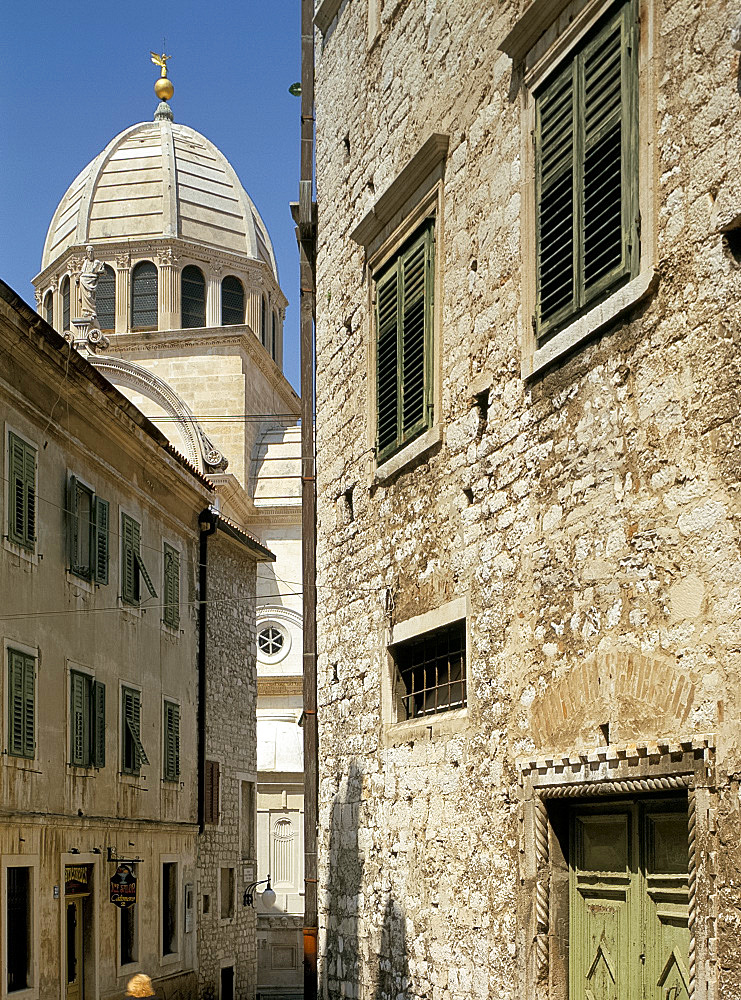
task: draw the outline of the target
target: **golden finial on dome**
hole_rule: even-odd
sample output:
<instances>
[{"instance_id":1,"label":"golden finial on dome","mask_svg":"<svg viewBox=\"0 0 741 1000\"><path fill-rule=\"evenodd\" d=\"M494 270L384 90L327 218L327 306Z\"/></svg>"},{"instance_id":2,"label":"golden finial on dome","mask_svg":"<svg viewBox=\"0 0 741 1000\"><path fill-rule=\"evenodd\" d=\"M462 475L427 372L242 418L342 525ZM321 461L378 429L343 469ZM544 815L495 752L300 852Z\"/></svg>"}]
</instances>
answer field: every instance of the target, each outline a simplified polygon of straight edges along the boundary
<instances>
[{"instance_id":1,"label":"golden finial on dome","mask_svg":"<svg viewBox=\"0 0 741 1000\"><path fill-rule=\"evenodd\" d=\"M151 51L150 54L152 63L161 67L161 74L154 86L155 93L159 100L166 101L173 97L174 90L172 82L167 78L167 61L172 57L163 53L159 54Z\"/></svg>"}]
</instances>

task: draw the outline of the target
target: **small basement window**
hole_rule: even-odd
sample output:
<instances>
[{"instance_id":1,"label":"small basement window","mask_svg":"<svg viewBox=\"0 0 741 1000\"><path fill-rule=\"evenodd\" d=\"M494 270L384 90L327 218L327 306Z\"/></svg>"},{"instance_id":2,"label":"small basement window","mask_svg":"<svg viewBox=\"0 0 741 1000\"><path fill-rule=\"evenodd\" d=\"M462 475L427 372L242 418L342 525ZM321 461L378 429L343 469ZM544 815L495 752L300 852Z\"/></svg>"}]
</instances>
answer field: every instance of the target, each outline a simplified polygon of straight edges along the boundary
<instances>
[{"instance_id":1,"label":"small basement window","mask_svg":"<svg viewBox=\"0 0 741 1000\"><path fill-rule=\"evenodd\" d=\"M466 707L466 626L465 619L391 646L390 651L396 667L398 687L403 713L402 718L411 719Z\"/></svg>"}]
</instances>

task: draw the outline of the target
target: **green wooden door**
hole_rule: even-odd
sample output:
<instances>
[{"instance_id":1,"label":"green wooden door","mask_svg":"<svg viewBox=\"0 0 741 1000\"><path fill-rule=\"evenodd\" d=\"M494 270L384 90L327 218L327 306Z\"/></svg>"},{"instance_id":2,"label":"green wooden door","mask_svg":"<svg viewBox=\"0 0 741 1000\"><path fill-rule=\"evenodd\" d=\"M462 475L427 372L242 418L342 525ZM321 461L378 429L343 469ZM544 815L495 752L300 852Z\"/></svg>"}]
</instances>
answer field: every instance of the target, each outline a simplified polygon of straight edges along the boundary
<instances>
[{"instance_id":1,"label":"green wooden door","mask_svg":"<svg viewBox=\"0 0 741 1000\"><path fill-rule=\"evenodd\" d=\"M688 951L687 800L664 800L644 803L622 803L575 808L571 816L570 855L570 1000L688 1000Z\"/></svg>"}]
</instances>

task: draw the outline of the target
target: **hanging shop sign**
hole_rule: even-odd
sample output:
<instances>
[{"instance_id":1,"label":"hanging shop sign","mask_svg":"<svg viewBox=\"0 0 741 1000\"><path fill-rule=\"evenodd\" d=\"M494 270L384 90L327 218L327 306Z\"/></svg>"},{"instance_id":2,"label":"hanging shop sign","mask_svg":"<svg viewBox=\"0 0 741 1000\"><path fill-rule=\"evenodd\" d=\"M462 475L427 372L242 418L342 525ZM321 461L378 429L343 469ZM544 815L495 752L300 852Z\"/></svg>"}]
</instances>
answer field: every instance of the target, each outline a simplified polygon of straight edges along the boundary
<instances>
[{"instance_id":1,"label":"hanging shop sign","mask_svg":"<svg viewBox=\"0 0 741 1000\"><path fill-rule=\"evenodd\" d=\"M137 902L137 880L129 865L119 864L110 881L110 901L121 908L131 906Z\"/></svg>"},{"instance_id":2,"label":"hanging shop sign","mask_svg":"<svg viewBox=\"0 0 741 1000\"><path fill-rule=\"evenodd\" d=\"M91 890L91 866L87 865L65 865L65 895L77 895L89 893Z\"/></svg>"}]
</instances>

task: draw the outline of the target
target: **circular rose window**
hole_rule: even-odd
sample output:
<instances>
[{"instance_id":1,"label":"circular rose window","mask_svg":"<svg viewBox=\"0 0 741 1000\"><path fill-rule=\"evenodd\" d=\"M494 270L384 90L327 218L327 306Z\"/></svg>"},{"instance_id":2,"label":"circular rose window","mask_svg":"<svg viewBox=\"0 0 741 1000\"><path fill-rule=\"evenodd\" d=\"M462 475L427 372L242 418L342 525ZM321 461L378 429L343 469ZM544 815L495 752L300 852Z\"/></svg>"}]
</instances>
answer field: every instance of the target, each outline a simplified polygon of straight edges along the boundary
<instances>
[{"instance_id":1,"label":"circular rose window","mask_svg":"<svg viewBox=\"0 0 741 1000\"><path fill-rule=\"evenodd\" d=\"M259 623L257 636L258 658L263 662L276 663L283 659L288 653L291 645L290 636L284 626L274 621Z\"/></svg>"}]
</instances>

